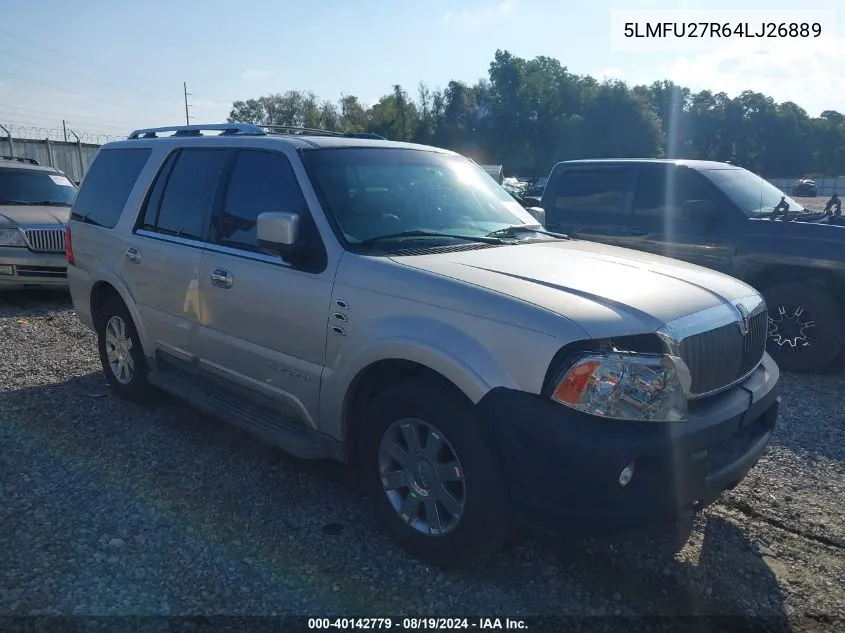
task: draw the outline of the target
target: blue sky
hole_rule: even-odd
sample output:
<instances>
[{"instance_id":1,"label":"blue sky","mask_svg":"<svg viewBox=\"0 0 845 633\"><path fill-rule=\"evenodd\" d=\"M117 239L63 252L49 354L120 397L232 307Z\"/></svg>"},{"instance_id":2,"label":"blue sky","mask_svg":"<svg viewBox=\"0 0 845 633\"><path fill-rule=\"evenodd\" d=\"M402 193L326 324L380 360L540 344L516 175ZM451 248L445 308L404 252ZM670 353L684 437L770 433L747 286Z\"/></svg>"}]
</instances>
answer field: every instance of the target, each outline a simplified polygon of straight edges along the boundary
<instances>
[{"instance_id":1,"label":"blue sky","mask_svg":"<svg viewBox=\"0 0 845 633\"><path fill-rule=\"evenodd\" d=\"M73 130L124 136L131 128L184 122L182 82L186 80L196 123L225 120L232 101L290 89L312 90L323 98L335 99L348 92L371 104L398 82L414 94L420 80L435 88L454 78L470 82L484 77L497 47L523 57L554 56L572 71L642 83L668 77L696 89L723 90L733 95L746 88L767 92L778 100L794 100L815 116L825 109L845 110L845 39L835 39L833 22L826 16L825 37L808 45L786 39L762 53L708 41L696 50L622 51L613 45L611 21L612 10L708 10L710 15L730 20L729 9L752 11L763 20L776 19L775 10L796 10L796 3L754 0L694 2L619 1L565 2L558 0L431 0L420 2L252 0L244 5L222 0L148 0L132 3L121 0L7 2L0 23L0 124L60 128L63 118ZM810 9L836 11L842 0L816 0ZM845 27L845 7L835 17Z\"/></svg>"}]
</instances>

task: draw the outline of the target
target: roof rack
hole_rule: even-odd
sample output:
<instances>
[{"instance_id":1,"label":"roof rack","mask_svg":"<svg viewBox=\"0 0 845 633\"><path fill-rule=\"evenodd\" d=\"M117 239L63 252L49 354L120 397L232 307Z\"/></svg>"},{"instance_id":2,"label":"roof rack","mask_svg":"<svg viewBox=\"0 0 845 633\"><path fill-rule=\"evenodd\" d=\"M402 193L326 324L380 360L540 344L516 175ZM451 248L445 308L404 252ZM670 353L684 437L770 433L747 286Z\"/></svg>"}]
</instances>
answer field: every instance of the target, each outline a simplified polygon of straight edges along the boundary
<instances>
[{"instance_id":1,"label":"roof rack","mask_svg":"<svg viewBox=\"0 0 845 633\"><path fill-rule=\"evenodd\" d=\"M0 159L14 161L36 165L41 165L37 160L31 158L25 157L8 156L4 155L5 156L0 156Z\"/></svg>"},{"instance_id":2,"label":"roof rack","mask_svg":"<svg viewBox=\"0 0 845 633\"><path fill-rule=\"evenodd\" d=\"M132 139L144 138L142 139L158 138L158 134L171 132L173 136L203 136L202 131L219 131L221 136L237 135L262 136L267 133L260 127L252 124L244 123L228 123L224 124L201 124L140 129L132 131L127 138Z\"/></svg>"},{"instance_id":3,"label":"roof rack","mask_svg":"<svg viewBox=\"0 0 845 633\"><path fill-rule=\"evenodd\" d=\"M359 133L346 133L321 129L292 126L272 125L262 125L261 128L271 133L278 134L304 135L317 136L329 136L347 138L356 138L380 140L387 140L383 137L378 135L363 132Z\"/></svg>"}]
</instances>

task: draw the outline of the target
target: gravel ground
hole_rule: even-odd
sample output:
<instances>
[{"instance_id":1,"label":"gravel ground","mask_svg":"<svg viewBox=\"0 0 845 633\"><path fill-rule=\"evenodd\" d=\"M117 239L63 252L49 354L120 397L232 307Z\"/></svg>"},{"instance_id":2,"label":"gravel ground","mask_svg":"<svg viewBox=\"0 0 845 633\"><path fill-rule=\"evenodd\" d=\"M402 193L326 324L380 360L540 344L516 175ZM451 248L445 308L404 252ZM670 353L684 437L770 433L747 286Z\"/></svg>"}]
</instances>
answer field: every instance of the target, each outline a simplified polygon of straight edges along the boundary
<instances>
[{"instance_id":1,"label":"gravel ground","mask_svg":"<svg viewBox=\"0 0 845 633\"><path fill-rule=\"evenodd\" d=\"M721 614L789 616L795 630L842 630L845 607L845 416L842 409L845 375L784 376L781 424L770 450L746 481L697 518L684 548L673 553L671 535L637 534L621 538L578 542L527 535L488 562L466 571L444 573L413 561L389 542L376 527L345 466L296 460L168 398L139 407L110 396L97 359L94 336L78 322L65 295L27 294L0 299L0 614L173 615L255 614L471 614L519 616L533 614L603 615Z\"/></svg>"}]
</instances>

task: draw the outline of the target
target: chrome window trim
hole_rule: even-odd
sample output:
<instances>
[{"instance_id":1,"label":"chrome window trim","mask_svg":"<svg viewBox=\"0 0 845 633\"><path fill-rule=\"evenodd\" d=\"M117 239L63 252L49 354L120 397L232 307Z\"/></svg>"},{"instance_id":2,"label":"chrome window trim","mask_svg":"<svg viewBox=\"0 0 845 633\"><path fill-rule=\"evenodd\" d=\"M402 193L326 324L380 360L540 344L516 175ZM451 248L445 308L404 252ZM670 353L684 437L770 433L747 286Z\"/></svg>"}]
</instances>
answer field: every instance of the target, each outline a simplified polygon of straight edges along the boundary
<instances>
[{"instance_id":1,"label":"chrome window trim","mask_svg":"<svg viewBox=\"0 0 845 633\"><path fill-rule=\"evenodd\" d=\"M135 232L136 235L148 238L222 254L235 256L244 259L266 263L289 269L292 267L280 257L259 253L253 251L237 249L223 246L214 243L191 239L182 238L143 229L137 229Z\"/></svg>"},{"instance_id":2,"label":"chrome window trim","mask_svg":"<svg viewBox=\"0 0 845 633\"><path fill-rule=\"evenodd\" d=\"M664 343L672 355L680 358L680 346L682 341L689 336L700 334L734 323L739 324L744 317L736 305L742 305L747 312L747 317L757 316L767 308L765 301L761 295L755 294L746 297L716 306L688 315L667 323L657 330L656 334ZM756 371L762 363L762 357L750 371L732 382L718 389L698 394L687 394L689 400L698 400L719 394L731 389L744 381Z\"/></svg>"}]
</instances>

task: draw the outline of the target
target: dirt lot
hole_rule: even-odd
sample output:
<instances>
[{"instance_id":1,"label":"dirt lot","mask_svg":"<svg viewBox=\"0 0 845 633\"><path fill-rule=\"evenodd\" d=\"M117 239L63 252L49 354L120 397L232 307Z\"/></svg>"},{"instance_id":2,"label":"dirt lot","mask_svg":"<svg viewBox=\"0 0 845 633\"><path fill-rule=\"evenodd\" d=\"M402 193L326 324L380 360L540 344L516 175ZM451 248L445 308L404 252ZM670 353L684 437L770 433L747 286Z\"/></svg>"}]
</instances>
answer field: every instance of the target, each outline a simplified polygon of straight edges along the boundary
<instances>
[{"instance_id":1,"label":"dirt lot","mask_svg":"<svg viewBox=\"0 0 845 633\"><path fill-rule=\"evenodd\" d=\"M0 614L370 614L582 615L730 614L789 617L794 630L842 630L845 605L845 375L784 376L782 417L772 447L746 481L699 517L683 550L673 554L668 536L651 533L583 542L528 535L493 559L468 571L445 573L412 561L381 534L356 490L350 470L338 465L297 461L169 399L138 407L110 397L98 363L94 336L77 321L65 295L15 295L0 308Z\"/></svg>"}]
</instances>

